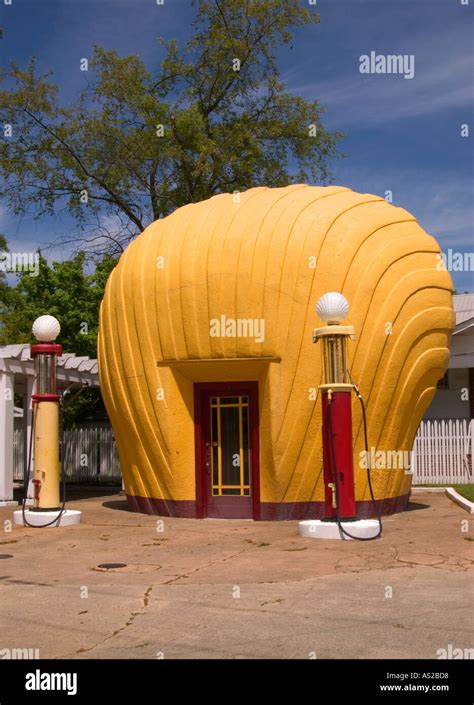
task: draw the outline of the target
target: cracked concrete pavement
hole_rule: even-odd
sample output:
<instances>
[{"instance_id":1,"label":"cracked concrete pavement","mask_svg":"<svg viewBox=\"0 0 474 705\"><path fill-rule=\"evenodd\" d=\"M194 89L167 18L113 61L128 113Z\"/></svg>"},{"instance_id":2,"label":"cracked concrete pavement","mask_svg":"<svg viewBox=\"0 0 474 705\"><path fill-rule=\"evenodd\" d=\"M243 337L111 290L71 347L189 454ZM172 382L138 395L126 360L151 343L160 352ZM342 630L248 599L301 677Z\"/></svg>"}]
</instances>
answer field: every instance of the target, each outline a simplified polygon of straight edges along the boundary
<instances>
[{"instance_id":1,"label":"cracked concrete pavement","mask_svg":"<svg viewBox=\"0 0 474 705\"><path fill-rule=\"evenodd\" d=\"M416 494L407 512L385 518L383 539L371 542L327 541L299 538L296 522L269 522L169 519L128 512L122 497L93 494L67 503L69 507L83 510L83 523L77 527L41 530L19 527L4 531L0 539L1 573L1 648L39 648L41 658L410 658L436 658L436 651L449 645L470 649L473 645L472 591L473 543L470 516L442 494ZM7 530L12 508L0 509L2 524ZM101 566L112 563L125 565L110 569Z\"/></svg>"}]
</instances>

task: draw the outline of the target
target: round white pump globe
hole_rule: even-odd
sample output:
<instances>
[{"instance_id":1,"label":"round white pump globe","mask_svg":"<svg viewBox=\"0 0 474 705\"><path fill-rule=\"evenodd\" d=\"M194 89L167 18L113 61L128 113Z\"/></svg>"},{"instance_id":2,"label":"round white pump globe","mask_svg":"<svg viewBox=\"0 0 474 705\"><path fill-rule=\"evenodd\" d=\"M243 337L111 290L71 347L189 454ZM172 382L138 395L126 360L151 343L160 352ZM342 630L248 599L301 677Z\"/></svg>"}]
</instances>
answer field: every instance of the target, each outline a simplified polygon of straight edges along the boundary
<instances>
[{"instance_id":1,"label":"round white pump globe","mask_svg":"<svg viewBox=\"0 0 474 705\"><path fill-rule=\"evenodd\" d=\"M339 292L329 292L320 297L316 304L316 312L323 321L329 324L338 324L346 317L349 311L349 304L346 298Z\"/></svg>"},{"instance_id":2,"label":"round white pump globe","mask_svg":"<svg viewBox=\"0 0 474 705\"><path fill-rule=\"evenodd\" d=\"M37 340L41 342L51 342L56 339L60 332L60 325L58 320L54 317L50 315L42 315L35 320L32 327L32 333Z\"/></svg>"}]
</instances>

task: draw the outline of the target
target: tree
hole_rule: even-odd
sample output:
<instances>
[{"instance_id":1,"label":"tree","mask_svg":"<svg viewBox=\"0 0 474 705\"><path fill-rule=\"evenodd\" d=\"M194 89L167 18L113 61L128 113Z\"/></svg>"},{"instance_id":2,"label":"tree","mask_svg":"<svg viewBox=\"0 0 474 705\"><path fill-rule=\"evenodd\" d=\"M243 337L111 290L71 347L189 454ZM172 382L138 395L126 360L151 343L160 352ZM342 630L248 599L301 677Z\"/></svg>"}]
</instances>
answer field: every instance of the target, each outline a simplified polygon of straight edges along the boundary
<instances>
[{"instance_id":1,"label":"tree","mask_svg":"<svg viewBox=\"0 0 474 705\"><path fill-rule=\"evenodd\" d=\"M7 308L10 298L11 292L6 277L6 260L5 255L8 251L7 243L5 237L0 234L0 323Z\"/></svg>"},{"instance_id":2,"label":"tree","mask_svg":"<svg viewBox=\"0 0 474 705\"><path fill-rule=\"evenodd\" d=\"M31 332L31 326L36 317L46 313L57 317L61 324L60 341L65 351L95 358L99 308L108 275L117 262L113 257L107 256L98 262L93 273L89 274L85 271L85 252L79 252L73 259L61 262L53 262L50 266L45 258L39 252L39 267L36 273L24 272L17 274L18 279L16 285L9 290L7 303L3 312L0 333L0 344L30 343L34 341Z\"/></svg>"},{"instance_id":3,"label":"tree","mask_svg":"<svg viewBox=\"0 0 474 705\"><path fill-rule=\"evenodd\" d=\"M96 357L96 348L99 309L108 276L116 263L116 259L107 255L97 262L94 271L88 275L85 268L86 258L84 252L80 252L71 260L49 264L39 252L39 266L36 273L24 272L18 273L16 286L10 287L2 281L2 272L0 272L0 301L1 313L0 344L35 343L31 331L32 322L40 315L47 313L58 318L61 324L60 342L65 352L73 352L77 355ZM64 424L68 428L84 410L103 405L99 388L86 388L76 397L74 389L64 408ZM0 248L6 249L6 243L0 235Z\"/></svg>"},{"instance_id":4,"label":"tree","mask_svg":"<svg viewBox=\"0 0 474 705\"><path fill-rule=\"evenodd\" d=\"M0 75L6 86L0 98L0 120L7 128L0 149L0 173L3 177L0 195L16 215L32 209L36 217L54 213L57 208L67 206L88 240L100 243L100 250L117 254L145 225L186 203L198 201L220 192L234 192L258 185L277 186L299 181L328 181L328 161L335 153L339 133L328 133L321 120L323 109L317 100L307 101L286 91L279 75L275 57L276 46L291 43L293 29L319 23L319 15L296 0L199 0L193 35L182 51L175 40L163 43L165 54L158 76L151 73L137 55L124 57L96 46L89 67L89 85L72 105L60 105L57 87L50 80L50 75L37 75L34 58L25 70L14 64ZM91 218L96 222L91 234Z\"/></svg>"}]
</instances>

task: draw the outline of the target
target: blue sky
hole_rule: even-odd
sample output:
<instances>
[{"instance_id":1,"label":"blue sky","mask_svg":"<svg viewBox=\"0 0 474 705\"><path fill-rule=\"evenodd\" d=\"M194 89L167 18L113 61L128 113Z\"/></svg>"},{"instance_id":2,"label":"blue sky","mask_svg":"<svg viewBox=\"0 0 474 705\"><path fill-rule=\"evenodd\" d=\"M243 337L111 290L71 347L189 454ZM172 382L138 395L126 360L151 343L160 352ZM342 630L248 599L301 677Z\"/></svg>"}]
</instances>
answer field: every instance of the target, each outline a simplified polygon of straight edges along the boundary
<instances>
[{"instance_id":1,"label":"blue sky","mask_svg":"<svg viewBox=\"0 0 474 705\"><path fill-rule=\"evenodd\" d=\"M308 99L318 98L326 107L326 128L342 130L347 134L340 147L346 158L331 163L334 182L361 191L383 195L390 189L394 203L412 212L424 228L438 240L443 250L468 252L474 249L473 148L474 45L473 26L474 0L467 6L460 0L317 0L316 7L322 17L319 25L297 31L292 47L281 48L277 54L282 76L289 90ZM73 99L87 78L78 68L80 58L91 56L93 43L118 50L122 54L138 53L150 68L157 67L162 56L158 37L177 37L181 44L185 42L195 10L190 0L165 0L162 7L153 0L13 0L9 7L0 0L0 13L4 36L0 43L2 66L12 59L23 65L31 54L36 54L41 69L52 70L65 100ZM55 240L72 226L66 215L34 221L31 217L13 218L3 208L0 212L0 229L7 237L13 249L30 249ZM372 51L381 54L413 54L416 74L411 81L400 75L360 74L359 57ZM451 272L456 289L474 291L474 272ZM66 248L59 246L49 253L59 259L68 255ZM461 124L470 125L471 137L461 137Z\"/></svg>"}]
</instances>

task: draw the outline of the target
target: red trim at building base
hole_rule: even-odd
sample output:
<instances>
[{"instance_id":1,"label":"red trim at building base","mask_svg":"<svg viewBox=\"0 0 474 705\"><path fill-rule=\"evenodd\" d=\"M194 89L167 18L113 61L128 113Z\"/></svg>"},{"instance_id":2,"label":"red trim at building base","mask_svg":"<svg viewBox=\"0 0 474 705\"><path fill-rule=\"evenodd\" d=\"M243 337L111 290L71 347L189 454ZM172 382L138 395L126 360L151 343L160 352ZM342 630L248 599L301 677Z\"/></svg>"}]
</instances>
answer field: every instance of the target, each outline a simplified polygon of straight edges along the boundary
<instances>
[{"instance_id":1,"label":"red trim at building base","mask_svg":"<svg viewBox=\"0 0 474 705\"><path fill-rule=\"evenodd\" d=\"M192 500L167 500L127 495L128 504L131 511L148 514L173 517L192 518L199 518L196 502ZM260 520L269 521L299 520L308 519L320 519L324 517L324 502L307 502L279 503L261 502L260 507ZM377 506L382 515L388 515L404 511L408 505L409 494L377 501ZM359 518L372 518L376 516L372 502L368 501L356 502L356 513Z\"/></svg>"},{"instance_id":2,"label":"red trim at building base","mask_svg":"<svg viewBox=\"0 0 474 705\"><path fill-rule=\"evenodd\" d=\"M196 502L193 500L168 500L127 495L128 504L131 511L147 514L172 517L191 518L197 518L196 509Z\"/></svg>"},{"instance_id":3,"label":"red trim at building base","mask_svg":"<svg viewBox=\"0 0 474 705\"><path fill-rule=\"evenodd\" d=\"M322 519L325 515L325 506L324 502L306 502L284 503L275 503L261 502L261 520L289 520ZM400 512L405 510L408 504L409 494L405 495L376 501L379 512L383 515L388 515ZM375 518L376 514L374 510L373 504L370 500L356 502L356 514L358 518Z\"/></svg>"}]
</instances>

